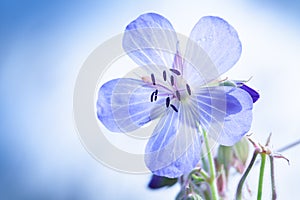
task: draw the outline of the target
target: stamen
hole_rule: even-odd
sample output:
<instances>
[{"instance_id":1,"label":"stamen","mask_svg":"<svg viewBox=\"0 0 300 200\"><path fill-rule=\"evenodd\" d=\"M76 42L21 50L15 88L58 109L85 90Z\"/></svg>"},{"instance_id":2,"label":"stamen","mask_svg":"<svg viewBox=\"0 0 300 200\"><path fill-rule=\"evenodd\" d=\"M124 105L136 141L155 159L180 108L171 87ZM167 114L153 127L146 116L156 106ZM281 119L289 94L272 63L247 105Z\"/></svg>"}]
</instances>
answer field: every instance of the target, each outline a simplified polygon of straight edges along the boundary
<instances>
[{"instance_id":1,"label":"stamen","mask_svg":"<svg viewBox=\"0 0 300 200\"><path fill-rule=\"evenodd\" d=\"M167 97L166 100L166 107L168 108L170 105L170 97Z\"/></svg>"},{"instance_id":2,"label":"stamen","mask_svg":"<svg viewBox=\"0 0 300 200\"><path fill-rule=\"evenodd\" d=\"M150 101L152 102L157 100L158 90L157 89L151 94ZM154 98L154 99L153 100L153 98Z\"/></svg>"},{"instance_id":3,"label":"stamen","mask_svg":"<svg viewBox=\"0 0 300 200\"><path fill-rule=\"evenodd\" d=\"M180 93L177 89L176 94L176 96L179 101L180 101Z\"/></svg>"},{"instance_id":4,"label":"stamen","mask_svg":"<svg viewBox=\"0 0 300 200\"><path fill-rule=\"evenodd\" d=\"M178 110L175 106L171 104L172 105L170 105L175 112L178 112Z\"/></svg>"},{"instance_id":5,"label":"stamen","mask_svg":"<svg viewBox=\"0 0 300 200\"><path fill-rule=\"evenodd\" d=\"M180 71L179 71L175 69L169 69L169 70L179 76L180 75L181 75Z\"/></svg>"},{"instance_id":6,"label":"stamen","mask_svg":"<svg viewBox=\"0 0 300 200\"><path fill-rule=\"evenodd\" d=\"M154 90L156 91L153 93L155 93L154 100L155 102L157 100L158 90Z\"/></svg>"},{"instance_id":7,"label":"stamen","mask_svg":"<svg viewBox=\"0 0 300 200\"><path fill-rule=\"evenodd\" d=\"M189 95L191 95L191 90L189 85L187 84L186 83L186 88Z\"/></svg>"},{"instance_id":8,"label":"stamen","mask_svg":"<svg viewBox=\"0 0 300 200\"><path fill-rule=\"evenodd\" d=\"M155 94L155 92L154 92L151 94L150 101L153 102L153 98Z\"/></svg>"},{"instance_id":9,"label":"stamen","mask_svg":"<svg viewBox=\"0 0 300 200\"><path fill-rule=\"evenodd\" d=\"M155 79L154 74L151 74L151 78L153 85L157 84L155 83Z\"/></svg>"},{"instance_id":10,"label":"stamen","mask_svg":"<svg viewBox=\"0 0 300 200\"><path fill-rule=\"evenodd\" d=\"M166 71L163 71L163 78L165 82L167 80L167 76Z\"/></svg>"},{"instance_id":11,"label":"stamen","mask_svg":"<svg viewBox=\"0 0 300 200\"><path fill-rule=\"evenodd\" d=\"M174 87L174 77L171 75L170 79L172 87L173 85Z\"/></svg>"}]
</instances>

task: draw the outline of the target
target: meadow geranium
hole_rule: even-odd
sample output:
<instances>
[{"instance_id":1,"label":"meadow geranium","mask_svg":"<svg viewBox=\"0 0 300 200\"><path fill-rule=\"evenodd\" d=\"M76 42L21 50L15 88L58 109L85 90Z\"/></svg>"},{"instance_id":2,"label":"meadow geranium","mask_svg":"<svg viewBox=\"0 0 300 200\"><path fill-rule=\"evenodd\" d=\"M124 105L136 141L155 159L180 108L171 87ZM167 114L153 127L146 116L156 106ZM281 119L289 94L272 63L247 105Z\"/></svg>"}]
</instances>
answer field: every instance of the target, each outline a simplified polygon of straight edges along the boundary
<instances>
[{"instance_id":1,"label":"meadow geranium","mask_svg":"<svg viewBox=\"0 0 300 200\"><path fill-rule=\"evenodd\" d=\"M238 141L249 131L252 120L252 109L253 101L250 95L258 93L244 84L222 85L218 79L221 75L230 69L239 60L241 53L241 43L237 33L233 27L220 17L209 16L201 18L193 29L188 40L184 42L179 41L177 34L169 21L162 16L154 13L148 13L140 16L126 27L123 39L123 47L126 53L140 66L133 74L137 75L136 78L130 77L115 79L107 82L100 87L97 104L97 115L99 119L108 130L115 132L130 132L143 127L146 123L159 119L146 147L145 154L145 162L148 168L156 175L174 178L190 172L200 161L203 130L219 144L230 146ZM183 43L186 43L186 49L182 53L180 48Z\"/></svg>"}]
</instances>

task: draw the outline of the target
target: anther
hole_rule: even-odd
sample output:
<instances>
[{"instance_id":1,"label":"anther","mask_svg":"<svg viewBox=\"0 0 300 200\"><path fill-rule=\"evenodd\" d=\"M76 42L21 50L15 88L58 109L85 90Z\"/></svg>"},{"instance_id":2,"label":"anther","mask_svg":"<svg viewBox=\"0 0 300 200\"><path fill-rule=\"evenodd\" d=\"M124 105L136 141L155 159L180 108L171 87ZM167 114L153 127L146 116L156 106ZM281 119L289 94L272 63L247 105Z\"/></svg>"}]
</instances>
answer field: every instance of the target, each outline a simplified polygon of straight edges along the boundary
<instances>
[{"instance_id":1,"label":"anther","mask_svg":"<svg viewBox=\"0 0 300 200\"><path fill-rule=\"evenodd\" d=\"M154 90L156 91L153 93L155 93L154 100L155 102L157 100L158 90Z\"/></svg>"},{"instance_id":2,"label":"anther","mask_svg":"<svg viewBox=\"0 0 300 200\"><path fill-rule=\"evenodd\" d=\"M180 101L180 93L177 89L176 91L176 96L179 101Z\"/></svg>"},{"instance_id":3,"label":"anther","mask_svg":"<svg viewBox=\"0 0 300 200\"><path fill-rule=\"evenodd\" d=\"M153 102L153 98L155 94L155 92L154 92L151 94L150 101Z\"/></svg>"},{"instance_id":4,"label":"anther","mask_svg":"<svg viewBox=\"0 0 300 200\"><path fill-rule=\"evenodd\" d=\"M173 85L174 87L174 77L171 75L170 79L172 87Z\"/></svg>"},{"instance_id":5,"label":"anther","mask_svg":"<svg viewBox=\"0 0 300 200\"><path fill-rule=\"evenodd\" d=\"M170 105L170 97L167 97L166 100L166 107L168 108Z\"/></svg>"},{"instance_id":6,"label":"anther","mask_svg":"<svg viewBox=\"0 0 300 200\"><path fill-rule=\"evenodd\" d=\"M151 78L153 85L157 84L155 83L155 79L154 74L151 74Z\"/></svg>"},{"instance_id":7,"label":"anther","mask_svg":"<svg viewBox=\"0 0 300 200\"><path fill-rule=\"evenodd\" d=\"M170 71L179 76L180 75L181 75L180 71L179 71L175 69L170 69Z\"/></svg>"},{"instance_id":8,"label":"anther","mask_svg":"<svg viewBox=\"0 0 300 200\"><path fill-rule=\"evenodd\" d=\"M157 100L158 90L157 89L151 94L150 101L152 102Z\"/></svg>"},{"instance_id":9,"label":"anther","mask_svg":"<svg viewBox=\"0 0 300 200\"><path fill-rule=\"evenodd\" d=\"M189 85L187 84L186 83L186 88L189 95L191 95L191 90Z\"/></svg>"},{"instance_id":10,"label":"anther","mask_svg":"<svg viewBox=\"0 0 300 200\"><path fill-rule=\"evenodd\" d=\"M172 105L170 105L175 112L178 112L178 110L175 106L171 104Z\"/></svg>"},{"instance_id":11,"label":"anther","mask_svg":"<svg viewBox=\"0 0 300 200\"><path fill-rule=\"evenodd\" d=\"M167 80L167 76L166 71L163 71L163 78L165 82Z\"/></svg>"}]
</instances>

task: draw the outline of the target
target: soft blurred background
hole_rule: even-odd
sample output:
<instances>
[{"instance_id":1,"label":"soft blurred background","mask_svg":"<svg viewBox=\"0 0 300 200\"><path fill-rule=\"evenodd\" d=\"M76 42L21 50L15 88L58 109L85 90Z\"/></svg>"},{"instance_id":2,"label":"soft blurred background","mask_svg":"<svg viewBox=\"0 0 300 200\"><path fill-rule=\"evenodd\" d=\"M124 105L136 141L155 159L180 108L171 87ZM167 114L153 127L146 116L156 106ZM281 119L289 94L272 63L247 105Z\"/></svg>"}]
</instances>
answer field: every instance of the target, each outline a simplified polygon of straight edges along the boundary
<instances>
[{"instance_id":1,"label":"soft blurred background","mask_svg":"<svg viewBox=\"0 0 300 200\"><path fill-rule=\"evenodd\" d=\"M0 200L17 200L54 199L58 200L135 199L174 199L179 189L179 185L157 191L146 189L150 175L130 175L117 172L105 167L92 158L82 146L74 127L72 111L72 98L75 80L81 66L90 53L100 44L114 35L121 33L128 23L140 15L149 11L160 13L171 21L177 31L188 35L193 26L203 15L214 15L222 17L237 29L243 45L242 57L235 67L227 74L230 78L245 79L253 76L250 85L261 92L261 99L255 104L253 125L251 130L257 140L264 142L269 133L273 132L272 143L274 150L300 138L299 129L300 98L298 86L300 69L299 58L300 46L299 1L260 0L252 1L202 1L198 0L176 1L169 0L163 1L156 0L148 1L76 1L1 0L0 5L0 118L1 133L0 138ZM279 199L294 199L300 184L300 157L296 155L300 147L296 147L283 153L291 162L290 167L284 160L276 160L276 179ZM264 199L270 199L269 190L270 186L266 184ZM256 191L256 177L249 184Z\"/></svg>"}]
</instances>

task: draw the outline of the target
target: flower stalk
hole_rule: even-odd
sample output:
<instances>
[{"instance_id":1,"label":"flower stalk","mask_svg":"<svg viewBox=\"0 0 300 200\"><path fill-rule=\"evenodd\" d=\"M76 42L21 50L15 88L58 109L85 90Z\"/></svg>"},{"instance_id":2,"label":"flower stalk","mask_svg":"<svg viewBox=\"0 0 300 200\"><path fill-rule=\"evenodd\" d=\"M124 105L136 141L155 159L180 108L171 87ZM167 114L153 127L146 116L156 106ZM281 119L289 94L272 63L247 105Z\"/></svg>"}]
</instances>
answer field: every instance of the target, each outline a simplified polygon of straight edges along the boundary
<instances>
[{"instance_id":1,"label":"flower stalk","mask_svg":"<svg viewBox=\"0 0 300 200\"><path fill-rule=\"evenodd\" d=\"M214 161L209 144L208 139L208 138L207 134L205 130L203 130L203 134L205 145L207 152L209 167L210 174L210 178L208 182L210 186L211 190L212 199L214 200L218 200L218 192L217 188L216 179L215 166Z\"/></svg>"},{"instance_id":2,"label":"flower stalk","mask_svg":"<svg viewBox=\"0 0 300 200\"><path fill-rule=\"evenodd\" d=\"M269 156L270 162L270 169L271 179L272 195L272 200L276 200L277 199L277 195L275 182L274 167L274 160L273 156Z\"/></svg>"},{"instance_id":3,"label":"flower stalk","mask_svg":"<svg viewBox=\"0 0 300 200\"><path fill-rule=\"evenodd\" d=\"M240 180L238 184L236 195L236 200L242 200L242 189L245 181L250 171L255 163L256 158L259 152L259 150L258 149L254 151L252 158L245 172Z\"/></svg>"},{"instance_id":4,"label":"flower stalk","mask_svg":"<svg viewBox=\"0 0 300 200\"><path fill-rule=\"evenodd\" d=\"M261 153L261 164L260 168L259 181L258 187L257 200L261 200L262 196L263 182L264 176L264 172L266 159L266 155L265 153Z\"/></svg>"}]
</instances>

